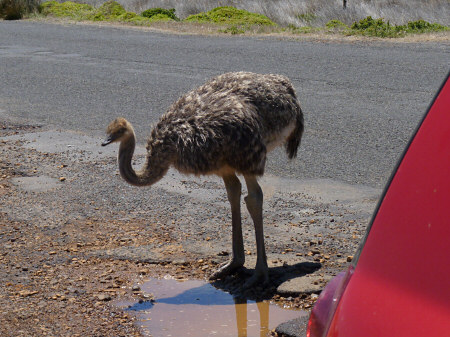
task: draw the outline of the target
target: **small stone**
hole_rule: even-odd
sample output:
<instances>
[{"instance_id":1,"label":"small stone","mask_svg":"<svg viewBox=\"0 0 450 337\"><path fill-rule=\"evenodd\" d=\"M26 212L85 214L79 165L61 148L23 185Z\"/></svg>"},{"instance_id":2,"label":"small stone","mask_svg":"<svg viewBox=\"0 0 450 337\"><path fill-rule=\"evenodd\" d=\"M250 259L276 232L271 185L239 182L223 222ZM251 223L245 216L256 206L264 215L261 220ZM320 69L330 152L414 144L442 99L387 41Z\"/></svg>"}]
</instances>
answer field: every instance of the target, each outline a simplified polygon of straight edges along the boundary
<instances>
[{"instance_id":1,"label":"small stone","mask_svg":"<svg viewBox=\"0 0 450 337\"><path fill-rule=\"evenodd\" d=\"M353 260L353 256L347 256L347 262L351 262Z\"/></svg>"},{"instance_id":2,"label":"small stone","mask_svg":"<svg viewBox=\"0 0 450 337\"><path fill-rule=\"evenodd\" d=\"M59 180L60 181L62 182L66 180L66 178L64 177L60 177Z\"/></svg>"},{"instance_id":3,"label":"small stone","mask_svg":"<svg viewBox=\"0 0 450 337\"><path fill-rule=\"evenodd\" d=\"M19 292L19 295L22 297L26 297L34 295L38 293L38 291L33 291L23 290Z\"/></svg>"},{"instance_id":4,"label":"small stone","mask_svg":"<svg viewBox=\"0 0 450 337\"><path fill-rule=\"evenodd\" d=\"M137 285L136 285L132 287L132 291L135 292L139 291L142 289Z\"/></svg>"},{"instance_id":5,"label":"small stone","mask_svg":"<svg viewBox=\"0 0 450 337\"><path fill-rule=\"evenodd\" d=\"M106 294L99 294L96 296L99 301L109 301L111 300L111 296L110 296Z\"/></svg>"}]
</instances>

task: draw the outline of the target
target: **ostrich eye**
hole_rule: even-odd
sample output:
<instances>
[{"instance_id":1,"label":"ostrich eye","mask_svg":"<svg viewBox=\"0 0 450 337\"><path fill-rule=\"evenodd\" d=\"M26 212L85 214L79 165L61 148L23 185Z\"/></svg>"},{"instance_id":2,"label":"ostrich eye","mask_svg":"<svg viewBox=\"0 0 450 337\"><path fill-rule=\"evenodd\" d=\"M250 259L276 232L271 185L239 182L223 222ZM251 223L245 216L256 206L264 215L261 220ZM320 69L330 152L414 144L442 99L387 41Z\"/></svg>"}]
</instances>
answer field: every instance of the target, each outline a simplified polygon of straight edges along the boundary
<instances>
[{"instance_id":1,"label":"ostrich eye","mask_svg":"<svg viewBox=\"0 0 450 337\"><path fill-rule=\"evenodd\" d=\"M125 128L121 128L115 132L116 134L116 135L120 136L124 134L126 130Z\"/></svg>"}]
</instances>

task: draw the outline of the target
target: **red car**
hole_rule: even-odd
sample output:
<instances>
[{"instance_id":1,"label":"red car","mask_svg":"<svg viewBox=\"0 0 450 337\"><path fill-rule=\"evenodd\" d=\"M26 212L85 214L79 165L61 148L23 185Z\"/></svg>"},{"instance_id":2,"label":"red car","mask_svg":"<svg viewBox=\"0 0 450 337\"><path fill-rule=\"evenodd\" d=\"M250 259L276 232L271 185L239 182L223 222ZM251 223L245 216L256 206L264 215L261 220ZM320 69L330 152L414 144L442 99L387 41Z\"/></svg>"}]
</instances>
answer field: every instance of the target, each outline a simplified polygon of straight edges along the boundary
<instances>
[{"instance_id":1,"label":"red car","mask_svg":"<svg viewBox=\"0 0 450 337\"><path fill-rule=\"evenodd\" d=\"M381 336L398 337L441 337L450 336L450 81L449 74L407 147L384 192L365 237L351 266L332 280L322 292L312 311L308 324L307 337L377 337Z\"/></svg>"}]
</instances>

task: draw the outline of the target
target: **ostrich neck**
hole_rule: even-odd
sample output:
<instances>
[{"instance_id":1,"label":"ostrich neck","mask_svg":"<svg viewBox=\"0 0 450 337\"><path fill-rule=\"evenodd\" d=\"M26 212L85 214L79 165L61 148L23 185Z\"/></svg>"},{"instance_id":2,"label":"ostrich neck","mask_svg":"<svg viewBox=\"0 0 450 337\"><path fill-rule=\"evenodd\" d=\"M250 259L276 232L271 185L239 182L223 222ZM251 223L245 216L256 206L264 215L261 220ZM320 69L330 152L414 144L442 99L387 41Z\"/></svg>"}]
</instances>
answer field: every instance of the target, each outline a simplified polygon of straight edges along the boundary
<instances>
[{"instance_id":1,"label":"ostrich neck","mask_svg":"<svg viewBox=\"0 0 450 337\"><path fill-rule=\"evenodd\" d=\"M142 169L136 172L132 165L132 158L135 150L136 142L135 135L121 142L120 145L118 159L120 173L123 179L130 184L137 186L146 186L154 184L164 176L168 169L168 165L165 163L161 163L161 160L155 160L155 156L148 152L147 160Z\"/></svg>"}]
</instances>

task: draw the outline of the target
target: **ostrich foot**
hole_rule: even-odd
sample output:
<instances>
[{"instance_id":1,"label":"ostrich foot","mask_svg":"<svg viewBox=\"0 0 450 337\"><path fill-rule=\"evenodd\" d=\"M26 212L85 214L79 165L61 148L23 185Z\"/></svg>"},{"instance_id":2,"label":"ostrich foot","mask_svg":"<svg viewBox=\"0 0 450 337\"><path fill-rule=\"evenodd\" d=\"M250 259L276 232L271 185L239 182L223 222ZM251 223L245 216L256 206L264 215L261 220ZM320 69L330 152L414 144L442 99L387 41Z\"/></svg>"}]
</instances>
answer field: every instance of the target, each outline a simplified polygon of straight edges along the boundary
<instances>
[{"instance_id":1,"label":"ostrich foot","mask_svg":"<svg viewBox=\"0 0 450 337\"><path fill-rule=\"evenodd\" d=\"M257 269L256 267L254 274L244 283L243 288L244 289L248 289L256 285L256 284L261 285L268 285L269 283L269 277L268 270L267 268L261 269Z\"/></svg>"},{"instance_id":2,"label":"ostrich foot","mask_svg":"<svg viewBox=\"0 0 450 337\"><path fill-rule=\"evenodd\" d=\"M244 261L242 261L235 259L233 259L228 262L222 266L210 276L209 280L214 280L219 279L232 274L238 269L242 267L244 265Z\"/></svg>"}]
</instances>

